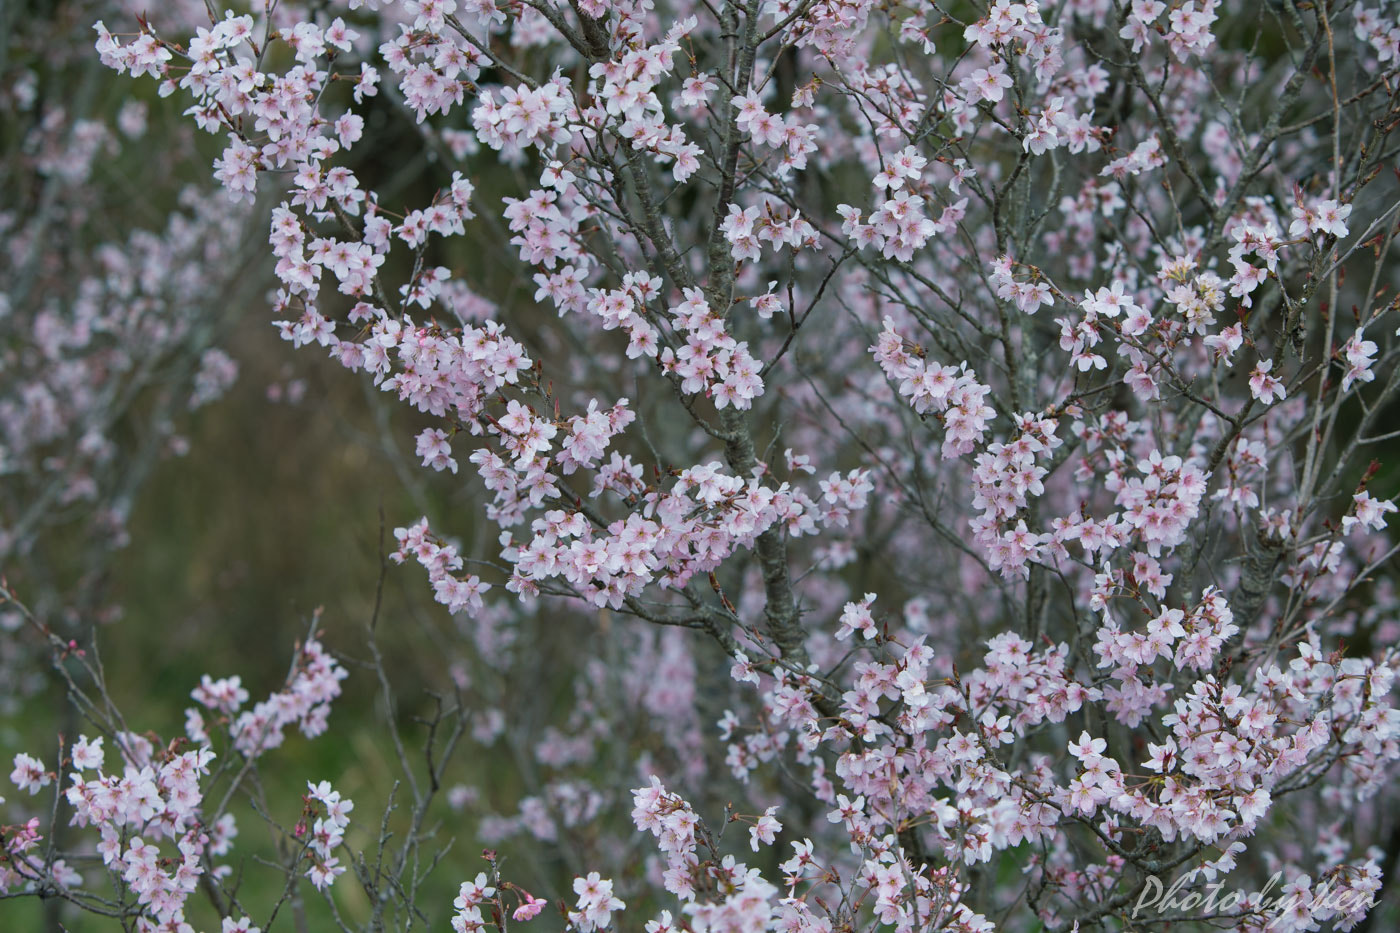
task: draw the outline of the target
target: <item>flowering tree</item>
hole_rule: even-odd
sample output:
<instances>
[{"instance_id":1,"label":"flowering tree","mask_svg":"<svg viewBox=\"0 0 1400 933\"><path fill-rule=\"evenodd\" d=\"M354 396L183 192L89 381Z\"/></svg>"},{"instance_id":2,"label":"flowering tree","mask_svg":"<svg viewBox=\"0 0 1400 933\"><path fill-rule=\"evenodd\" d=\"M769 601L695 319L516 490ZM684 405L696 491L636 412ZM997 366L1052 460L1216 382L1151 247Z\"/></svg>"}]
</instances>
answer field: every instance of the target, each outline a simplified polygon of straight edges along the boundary
<instances>
[{"instance_id":1,"label":"flowering tree","mask_svg":"<svg viewBox=\"0 0 1400 933\"><path fill-rule=\"evenodd\" d=\"M12 592L15 610L48 645L98 736L62 745L58 768L22 751L11 779L27 797L54 784L52 810L4 830L6 892L52 894L141 930L194 929L193 897L208 900L225 932L285 924L280 907L306 884L333 893L351 866L369 906L334 916L341 928L445 922L462 932L533 920L549 905L511 874L511 854L550 847L573 882L557 912L568 929L724 930L1353 929L1365 923L1397 858L1396 550L1386 532L1400 375L1396 279L1399 8L1348 2L971 2L539 0L354 0L212 13L193 33L142 20L97 23L101 62L187 102L194 124L221 139L213 174L234 204L265 191L275 326L288 342L331 357L428 422L415 441L423 466L478 491L480 517L402 520L390 558L425 569L433 598L464 621L458 689L430 725L425 771L399 746L413 802L406 827L349 844L350 801L314 781L278 852L287 894L271 905L239 900L227 808L292 724L318 735L346 671L314 632L300 644L285 689L252 708L238 679L203 680L183 736L154 743L136 734L105 699L100 672ZM527 796L482 824L496 850L450 908L417 896L435 847L424 821L470 718L472 741L511 749ZM521 632L600 647L580 664L566 721L540 731L519 686L538 650ZM419 204L362 180L383 160L372 121L389 113L412 120L433 160L418 170L435 192ZM1142 908L1169 877L1250 892ZM48 837L62 824L72 851L95 851L111 890L78 873Z\"/></svg>"},{"instance_id":2,"label":"flowering tree","mask_svg":"<svg viewBox=\"0 0 1400 933\"><path fill-rule=\"evenodd\" d=\"M194 133L162 122L142 99L111 106L86 38L53 29L67 11L54 10L53 21L16 10L5 23L13 54L0 97L8 117L2 150L6 199L0 210L6 268L0 298L0 556L6 577L23 582L27 599L65 640L86 640L93 624L118 615L108 587L111 555L128 542L127 515L153 464L188 448L178 431L186 414L221 396L236 376L236 363L216 343L226 324L226 305L215 299L239 295L233 283L257 255L245 246L254 228L250 211L211 196L213 186L165 186L133 212L127 190L114 191L113 176L132 186L152 184L195 155ZM6 707L30 695L43 671L27 641L7 638L0 656L0 675ZM19 613L3 612L0 629L11 633L22 624ZM134 150L150 139L159 139L157 152L138 162Z\"/></svg>"}]
</instances>

